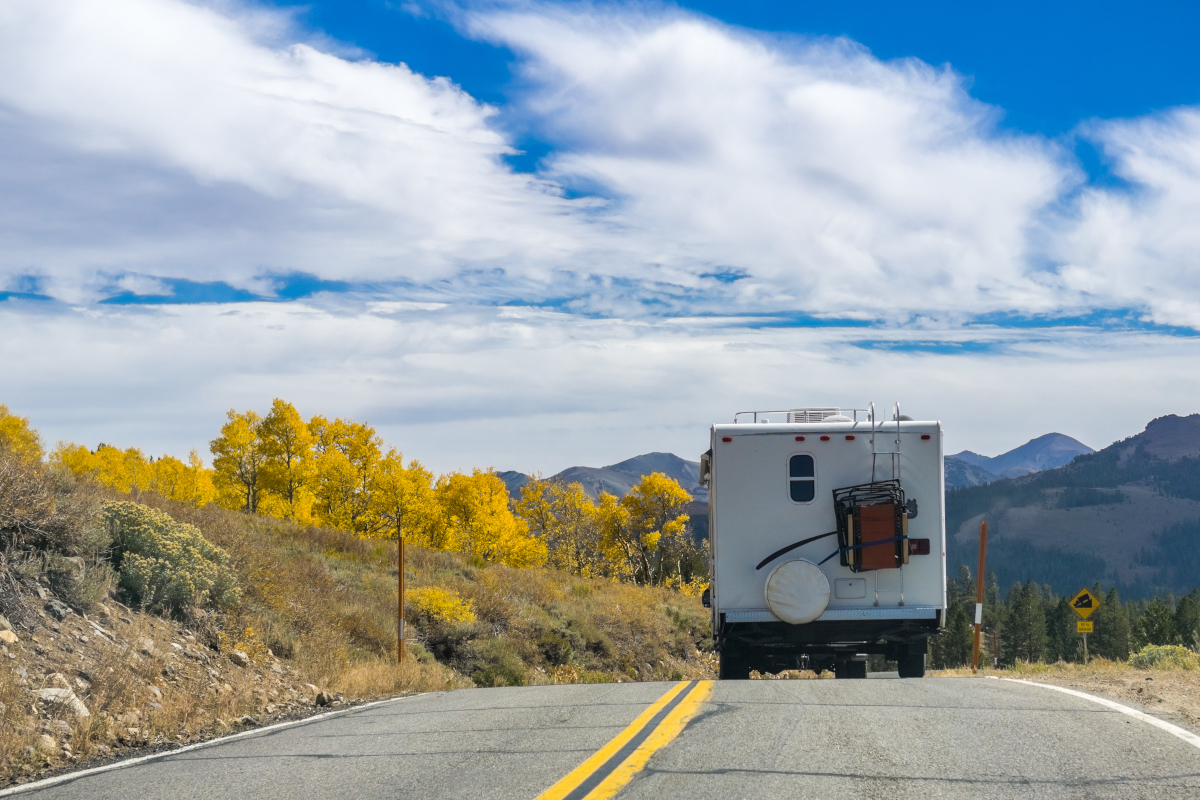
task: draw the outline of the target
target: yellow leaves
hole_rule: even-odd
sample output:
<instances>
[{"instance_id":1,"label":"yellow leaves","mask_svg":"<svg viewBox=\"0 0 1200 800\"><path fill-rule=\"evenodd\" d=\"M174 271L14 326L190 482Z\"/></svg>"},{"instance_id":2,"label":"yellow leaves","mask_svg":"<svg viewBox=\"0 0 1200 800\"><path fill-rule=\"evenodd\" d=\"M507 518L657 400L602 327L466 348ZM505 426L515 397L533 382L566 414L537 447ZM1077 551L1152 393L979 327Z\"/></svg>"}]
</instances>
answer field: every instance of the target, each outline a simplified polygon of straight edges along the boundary
<instances>
[{"instance_id":1,"label":"yellow leaves","mask_svg":"<svg viewBox=\"0 0 1200 800\"><path fill-rule=\"evenodd\" d=\"M215 484L218 491L218 503L227 508L244 510L248 513L257 513L261 490L259 475L265 456L259 434L262 418L252 410L241 414L231 409L227 414L227 422L220 430L219 436L210 442L210 450L214 456Z\"/></svg>"},{"instance_id":2,"label":"yellow leaves","mask_svg":"<svg viewBox=\"0 0 1200 800\"><path fill-rule=\"evenodd\" d=\"M31 461L41 461L43 457L43 449L40 436L36 430L30 427L28 418L16 416L10 412L7 406L0 404L0 445L12 453L23 459Z\"/></svg>"},{"instance_id":3,"label":"yellow leaves","mask_svg":"<svg viewBox=\"0 0 1200 800\"><path fill-rule=\"evenodd\" d=\"M433 622L463 624L475 622L476 618L471 602L460 597L457 592L437 587L423 587L409 590L406 594L406 608L410 608L414 614Z\"/></svg>"},{"instance_id":4,"label":"yellow leaves","mask_svg":"<svg viewBox=\"0 0 1200 800\"><path fill-rule=\"evenodd\" d=\"M211 471L206 469L196 452L192 450L187 465L172 456L164 456L157 460L149 459L137 448L129 448L123 451L111 446L102 444L93 452L82 445L60 442L51 455L51 463L59 465L77 476L126 493L137 491L155 491L165 497L201 507L213 501L216 495Z\"/></svg>"},{"instance_id":5,"label":"yellow leaves","mask_svg":"<svg viewBox=\"0 0 1200 800\"><path fill-rule=\"evenodd\" d=\"M371 507L372 520L371 529L373 535L389 538L403 537L406 542L434 549L447 549L446 527L434 489L432 474L415 460L404 466L402 454L390 448L387 455L379 462L372 478Z\"/></svg>"},{"instance_id":6,"label":"yellow leaves","mask_svg":"<svg viewBox=\"0 0 1200 800\"><path fill-rule=\"evenodd\" d=\"M465 553L476 555L488 561L514 567L540 566L546 559L546 542L530 535L528 525L513 515L509 507L509 496L504 482L492 472L475 469L471 475L452 473L439 478L435 492L446 517L451 547Z\"/></svg>"}]
</instances>

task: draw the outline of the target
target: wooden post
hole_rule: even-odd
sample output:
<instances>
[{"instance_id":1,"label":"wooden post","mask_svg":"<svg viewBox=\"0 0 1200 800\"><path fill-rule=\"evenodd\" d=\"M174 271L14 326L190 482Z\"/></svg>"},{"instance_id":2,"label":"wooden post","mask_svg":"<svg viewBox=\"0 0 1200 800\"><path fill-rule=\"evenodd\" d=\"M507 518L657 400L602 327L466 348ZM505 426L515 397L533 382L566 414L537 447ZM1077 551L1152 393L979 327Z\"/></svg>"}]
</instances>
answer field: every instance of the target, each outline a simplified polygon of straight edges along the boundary
<instances>
[{"instance_id":1,"label":"wooden post","mask_svg":"<svg viewBox=\"0 0 1200 800\"><path fill-rule=\"evenodd\" d=\"M1088 653L1088 648L1087 641L1088 635L1085 631L1083 634L1082 632L1083 642L1083 651L1085 667L1088 663L1089 658Z\"/></svg>"},{"instance_id":2,"label":"wooden post","mask_svg":"<svg viewBox=\"0 0 1200 800\"><path fill-rule=\"evenodd\" d=\"M404 539L398 535L398 663L402 663L405 655L404 636L405 631L404 604L404 588L405 554Z\"/></svg>"},{"instance_id":3,"label":"wooden post","mask_svg":"<svg viewBox=\"0 0 1200 800\"><path fill-rule=\"evenodd\" d=\"M977 601L975 610L974 635L972 662L972 668L974 673L978 672L980 656L982 613L983 609L987 531L987 521L981 521L979 548L979 561L977 577Z\"/></svg>"}]
</instances>

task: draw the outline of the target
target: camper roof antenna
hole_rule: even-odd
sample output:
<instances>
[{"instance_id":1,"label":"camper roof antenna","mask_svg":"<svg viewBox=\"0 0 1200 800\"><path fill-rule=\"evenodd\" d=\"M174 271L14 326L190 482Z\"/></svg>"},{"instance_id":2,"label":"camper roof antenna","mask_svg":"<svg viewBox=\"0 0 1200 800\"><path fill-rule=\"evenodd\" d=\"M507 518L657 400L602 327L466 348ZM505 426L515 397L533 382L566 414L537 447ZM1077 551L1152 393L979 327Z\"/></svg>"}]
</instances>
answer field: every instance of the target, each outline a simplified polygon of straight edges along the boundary
<instances>
[{"instance_id":1,"label":"camper roof antenna","mask_svg":"<svg viewBox=\"0 0 1200 800\"><path fill-rule=\"evenodd\" d=\"M875 483L875 469L876 457L875 434L875 414L874 401L868 402L868 415L871 426L871 439L872 461L871 482Z\"/></svg>"},{"instance_id":2,"label":"camper roof antenna","mask_svg":"<svg viewBox=\"0 0 1200 800\"><path fill-rule=\"evenodd\" d=\"M901 424L900 403L897 400L894 405L894 417L897 424L895 445L895 455L893 455L894 462L893 475L895 480L900 480Z\"/></svg>"}]
</instances>

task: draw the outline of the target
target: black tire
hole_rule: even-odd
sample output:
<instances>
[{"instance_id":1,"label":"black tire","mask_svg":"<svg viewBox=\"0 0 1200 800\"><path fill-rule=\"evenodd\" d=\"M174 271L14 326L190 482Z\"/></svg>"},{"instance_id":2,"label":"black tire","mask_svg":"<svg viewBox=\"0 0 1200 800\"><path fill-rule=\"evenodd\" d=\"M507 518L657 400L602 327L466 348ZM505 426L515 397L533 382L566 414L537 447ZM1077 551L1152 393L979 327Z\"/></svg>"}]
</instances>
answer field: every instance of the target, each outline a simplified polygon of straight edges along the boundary
<instances>
[{"instance_id":1,"label":"black tire","mask_svg":"<svg viewBox=\"0 0 1200 800\"><path fill-rule=\"evenodd\" d=\"M719 657L719 667L718 676L720 680L750 680L750 661L740 653L728 651L722 651Z\"/></svg>"},{"instance_id":2,"label":"black tire","mask_svg":"<svg viewBox=\"0 0 1200 800\"><path fill-rule=\"evenodd\" d=\"M926 653L903 653L897 662L898 668L898 673L900 678L923 678L925 673Z\"/></svg>"},{"instance_id":3,"label":"black tire","mask_svg":"<svg viewBox=\"0 0 1200 800\"><path fill-rule=\"evenodd\" d=\"M865 679L867 676L867 665L866 661L839 661L834 665L835 679Z\"/></svg>"}]
</instances>

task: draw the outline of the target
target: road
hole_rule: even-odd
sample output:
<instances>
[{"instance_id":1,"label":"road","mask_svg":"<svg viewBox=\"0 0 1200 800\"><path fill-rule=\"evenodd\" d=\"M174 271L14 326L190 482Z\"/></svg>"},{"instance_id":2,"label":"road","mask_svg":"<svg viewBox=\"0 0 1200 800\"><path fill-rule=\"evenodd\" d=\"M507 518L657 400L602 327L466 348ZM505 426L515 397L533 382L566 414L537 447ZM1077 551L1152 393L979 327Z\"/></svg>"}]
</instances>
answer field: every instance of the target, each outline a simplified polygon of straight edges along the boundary
<instances>
[{"instance_id":1,"label":"road","mask_svg":"<svg viewBox=\"0 0 1200 800\"><path fill-rule=\"evenodd\" d=\"M1200 749L1160 729L1089 701L1034 686L988 679L926 679L922 680L729 681L709 685L640 683L469 690L412 697L306 724L266 732L17 795L22 798L107 799L197 797L207 800L303 800L309 798L484 798L532 800L582 764L642 715L669 711L659 699L674 689L678 698L696 690L694 716L678 736L668 738L618 794L624 800L775 798L1068 798L1200 798Z\"/></svg>"}]
</instances>

